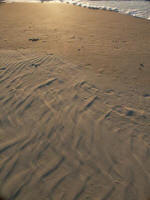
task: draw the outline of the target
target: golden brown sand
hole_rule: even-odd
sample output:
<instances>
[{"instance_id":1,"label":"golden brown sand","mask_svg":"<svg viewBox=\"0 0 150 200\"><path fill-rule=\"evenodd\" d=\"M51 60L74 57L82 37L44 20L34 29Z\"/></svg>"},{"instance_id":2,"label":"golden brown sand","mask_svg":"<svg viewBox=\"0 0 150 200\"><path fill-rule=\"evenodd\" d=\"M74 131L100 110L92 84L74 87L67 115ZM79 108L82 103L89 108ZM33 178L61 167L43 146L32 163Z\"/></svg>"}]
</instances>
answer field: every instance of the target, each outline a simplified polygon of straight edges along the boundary
<instances>
[{"instance_id":1,"label":"golden brown sand","mask_svg":"<svg viewBox=\"0 0 150 200\"><path fill-rule=\"evenodd\" d=\"M37 4L14 3L0 5L0 193L12 200L93 200L147 200L150 196L150 76L150 22L146 20L118 14L113 12L87 9L65 4Z\"/></svg>"}]
</instances>

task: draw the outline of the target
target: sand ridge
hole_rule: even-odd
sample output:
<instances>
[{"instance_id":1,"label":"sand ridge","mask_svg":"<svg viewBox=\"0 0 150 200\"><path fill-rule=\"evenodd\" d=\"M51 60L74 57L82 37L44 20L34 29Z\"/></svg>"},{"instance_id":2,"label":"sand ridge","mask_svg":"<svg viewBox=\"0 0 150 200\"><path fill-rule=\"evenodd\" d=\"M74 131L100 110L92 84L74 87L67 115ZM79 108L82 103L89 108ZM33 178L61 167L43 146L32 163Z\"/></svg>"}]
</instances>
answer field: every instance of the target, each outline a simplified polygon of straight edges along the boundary
<instances>
[{"instance_id":1,"label":"sand ridge","mask_svg":"<svg viewBox=\"0 0 150 200\"><path fill-rule=\"evenodd\" d=\"M147 109L141 109L134 105L130 98L130 94L122 93L111 88L105 89L99 76L90 70L83 70L83 67L67 63L53 55L28 55L22 58L17 51L12 51L15 58L20 57L19 61L14 60L14 57L10 55L9 64L1 58L3 64L1 65L6 67L1 70L0 85L0 132L1 136L0 147L0 183L1 193L12 199L64 199L68 200L87 199L146 199L149 197L150 174L149 149L149 121L150 117L149 106L149 98L142 96L141 100ZM126 97L125 103L123 102Z\"/></svg>"},{"instance_id":2,"label":"sand ridge","mask_svg":"<svg viewBox=\"0 0 150 200\"><path fill-rule=\"evenodd\" d=\"M149 21L106 11L91 10L64 4L37 4L13 3L0 5L0 140L0 193L10 200L33 200L37 199L46 200L124 200L148 200L150 196L150 135L150 93L149 89L150 81L150 73L149 60L150 56Z\"/></svg>"}]
</instances>

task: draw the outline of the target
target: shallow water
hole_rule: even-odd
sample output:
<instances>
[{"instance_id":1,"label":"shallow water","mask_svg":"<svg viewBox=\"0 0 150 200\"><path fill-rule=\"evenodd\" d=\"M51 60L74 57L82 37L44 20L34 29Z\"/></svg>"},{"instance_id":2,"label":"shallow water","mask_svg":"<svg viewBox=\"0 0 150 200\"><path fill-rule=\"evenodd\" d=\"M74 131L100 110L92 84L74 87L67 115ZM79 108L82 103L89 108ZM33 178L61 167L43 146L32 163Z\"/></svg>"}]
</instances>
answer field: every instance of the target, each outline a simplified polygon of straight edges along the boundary
<instances>
[{"instance_id":1,"label":"shallow water","mask_svg":"<svg viewBox=\"0 0 150 200\"><path fill-rule=\"evenodd\" d=\"M146 1L98 1L80 0L53 0L49 2L63 2L72 4L84 7L92 8L93 9L97 9L108 10L130 15L137 17L144 18L150 20L150 2ZM40 2L40 0L5 0L8 2Z\"/></svg>"},{"instance_id":2,"label":"shallow water","mask_svg":"<svg viewBox=\"0 0 150 200\"><path fill-rule=\"evenodd\" d=\"M136 17L145 18L150 20L150 2L146 1L79 1L76 3L76 1L74 1L76 4L84 7L107 10L118 12L124 14L128 14ZM69 0L63 0L66 1L71 1Z\"/></svg>"}]
</instances>

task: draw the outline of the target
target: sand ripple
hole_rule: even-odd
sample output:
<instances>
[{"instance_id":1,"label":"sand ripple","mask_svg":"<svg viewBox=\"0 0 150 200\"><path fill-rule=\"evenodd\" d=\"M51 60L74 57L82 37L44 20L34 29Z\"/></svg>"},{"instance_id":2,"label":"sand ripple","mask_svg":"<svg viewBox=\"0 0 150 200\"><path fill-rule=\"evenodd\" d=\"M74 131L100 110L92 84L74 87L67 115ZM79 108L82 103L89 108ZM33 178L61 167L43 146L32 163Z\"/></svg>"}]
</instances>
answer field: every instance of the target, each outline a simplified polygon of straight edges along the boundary
<instances>
[{"instance_id":1,"label":"sand ripple","mask_svg":"<svg viewBox=\"0 0 150 200\"><path fill-rule=\"evenodd\" d=\"M147 96L141 96L141 102L146 105L141 109L130 100L130 94L124 93L120 94L112 88L105 89L101 83L101 78L89 70L82 67L67 63L53 55L23 55L14 51L8 52L2 51L0 58L0 192L11 199L30 200L38 199L43 200L73 200L88 199L94 200L98 199L105 200L136 200L140 199L145 200L150 197L150 129L150 114L146 108L148 108L149 100Z\"/></svg>"}]
</instances>

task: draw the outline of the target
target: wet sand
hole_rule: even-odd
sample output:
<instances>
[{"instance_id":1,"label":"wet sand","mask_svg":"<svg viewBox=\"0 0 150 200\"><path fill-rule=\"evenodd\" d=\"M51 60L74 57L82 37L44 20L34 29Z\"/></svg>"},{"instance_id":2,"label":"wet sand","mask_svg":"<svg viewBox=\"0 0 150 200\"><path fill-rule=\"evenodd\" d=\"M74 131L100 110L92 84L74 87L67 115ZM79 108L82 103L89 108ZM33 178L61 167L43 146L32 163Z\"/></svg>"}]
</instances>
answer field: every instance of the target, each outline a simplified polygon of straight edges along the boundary
<instances>
[{"instance_id":1,"label":"wet sand","mask_svg":"<svg viewBox=\"0 0 150 200\"><path fill-rule=\"evenodd\" d=\"M146 20L118 14L113 12L87 9L66 4L37 4L14 3L0 5L0 139L0 193L7 198L19 200L33 200L37 199L44 200L98 200L148 200L150 196L150 91L150 42L149 38L150 32L150 22Z\"/></svg>"}]
</instances>

